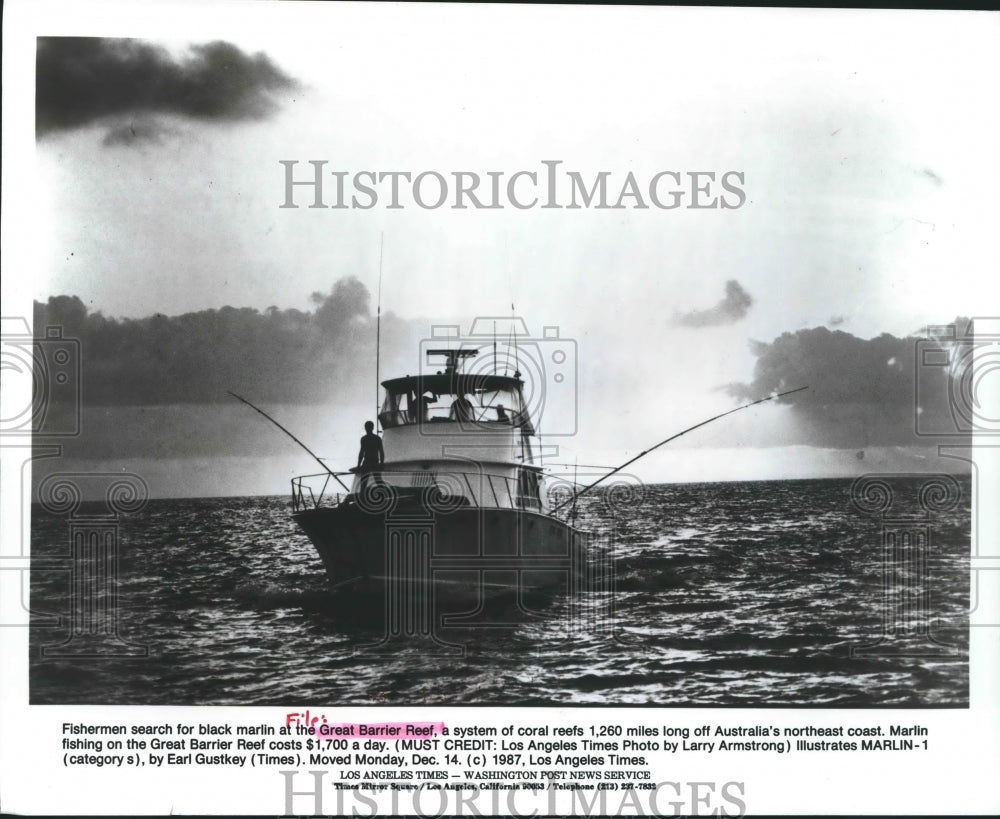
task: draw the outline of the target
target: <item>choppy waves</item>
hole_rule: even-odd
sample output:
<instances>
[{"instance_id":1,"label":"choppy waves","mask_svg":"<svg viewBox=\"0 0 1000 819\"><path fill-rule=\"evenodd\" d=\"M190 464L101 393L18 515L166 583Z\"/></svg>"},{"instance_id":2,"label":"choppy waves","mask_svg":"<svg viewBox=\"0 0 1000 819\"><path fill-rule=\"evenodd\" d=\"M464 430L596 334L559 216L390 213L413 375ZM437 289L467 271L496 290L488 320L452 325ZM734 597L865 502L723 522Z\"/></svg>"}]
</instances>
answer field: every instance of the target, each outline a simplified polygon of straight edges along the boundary
<instances>
[{"instance_id":1,"label":"choppy waves","mask_svg":"<svg viewBox=\"0 0 1000 819\"><path fill-rule=\"evenodd\" d=\"M41 647L64 643L69 637L68 571L58 568L69 549L67 520L34 510L31 548L40 568L32 572L31 699L33 703L124 704L578 704L651 704L685 706L966 706L968 699L969 481L958 508L933 517L927 567L918 578L911 563L896 565L882 551L882 525L851 506L848 480L653 486L611 516L600 494L580 504L580 526L599 532L597 547L614 558L608 586L575 599L528 600L531 614L518 616L513 601L500 601L491 627L442 629L438 641L387 644L359 600L331 592L312 546L291 521L285 498L241 498L157 501L122 522L117 631L127 650L98 657L42 657ZM908 595L918 597L920 620L891 633L899 614L885 605ZM41 618L55 613L64 618L56 627Z\"/></svg>"}]
</instances>

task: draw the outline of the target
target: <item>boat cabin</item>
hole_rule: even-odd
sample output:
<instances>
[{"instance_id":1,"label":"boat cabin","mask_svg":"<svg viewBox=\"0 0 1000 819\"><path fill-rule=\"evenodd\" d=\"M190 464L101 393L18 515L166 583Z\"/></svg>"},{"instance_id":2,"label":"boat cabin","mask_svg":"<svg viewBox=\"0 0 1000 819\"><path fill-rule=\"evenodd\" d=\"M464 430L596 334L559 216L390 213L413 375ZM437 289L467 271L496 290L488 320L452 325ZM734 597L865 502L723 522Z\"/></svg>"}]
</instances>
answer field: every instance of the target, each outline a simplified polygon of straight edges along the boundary
<instances>
[{"instance_id":1,"label":"boat cabin","mask_svg":"<svg viewBox=\"0 0 1000 819\"><path fill-rule=\"evenodd\" d=\"M385 462L376 479L373 473L356 476L354 492L359 492L364 481L377 481L402 489L435 486L449 496L476 507L540 509L543 504L540 491L541 469L534 462L530 437L534 433L524 401L520 373L512 375L461 373L458 366L462 359L475 355L477 350L433 350L427 354L442 355L448 360L442 372L390 379L382 382L385 393L378 419L383 431Z\"/></svg>"},{"instance_id":2,"label":"boat cabin","mask_svg":"<svg viewBox=\"0 0 1000 819\"><path fill-rule=\"evenodd\" d=\"M407 425L458 422L465 428L477 428L485 430L498 426L526 428L526 434L531 434L530 424L524 411L521 379L509 376L444 373L432 375L408 376L383 382L385 396L378 419L384 430Z\"/></svg>"}]
</instances>

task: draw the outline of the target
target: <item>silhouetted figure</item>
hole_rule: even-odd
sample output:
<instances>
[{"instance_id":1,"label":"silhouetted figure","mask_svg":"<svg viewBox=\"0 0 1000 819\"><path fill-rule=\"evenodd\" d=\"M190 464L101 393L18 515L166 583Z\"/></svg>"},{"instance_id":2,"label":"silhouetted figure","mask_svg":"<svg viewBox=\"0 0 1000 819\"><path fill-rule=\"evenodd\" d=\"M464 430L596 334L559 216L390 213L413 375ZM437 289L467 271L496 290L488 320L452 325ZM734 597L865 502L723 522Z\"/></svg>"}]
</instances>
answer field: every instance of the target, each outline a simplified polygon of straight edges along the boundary
<instances>
[{"instance_id":1,"label":"silhouetted figure","mask_svg":"<svg viewBox=\"0 0 1000 819\"><path fill-rule=\"evenodd\" d=\"M465 422L473 420L473 414L474 412L472 403L463 396L454 401L451 408L451 414L454 420Z\"/></svg>"},{"instance_id":2,"label":"silhouetted figure","mask_svg":"<svg viewBox=\"0 0 1000 819\"><path fill-rule=\"evenodd\" d=\"M429 409L431 404L437 399L433 396L424 394L417 399L419 408L419 420L421 423L429 421Z\"/></svg>"},{"instance_id":3,"label":"silhouetted figure","mask_svg":"<svg viewBox=\"0 0 1000 819\"><path fill-rule=\"evenodd\" d=\"M504 423L509 422L509 418L505 409L501 403L496 406L497 421Z\"/></svg>"},{"instance_id":4,"label":"silhouetted figure","mask_svg":"<svg viewBox=\"0 0 1000 819\"><path fill-rule=\"evenodd\" d=\"M365 473L378 471L384 463L384 450L382 440L378 435L374 434L374 423L369 421L365 423L366 434L360 440L360 448L358 458L358 472Z\"/></svg>"}]
</instances>

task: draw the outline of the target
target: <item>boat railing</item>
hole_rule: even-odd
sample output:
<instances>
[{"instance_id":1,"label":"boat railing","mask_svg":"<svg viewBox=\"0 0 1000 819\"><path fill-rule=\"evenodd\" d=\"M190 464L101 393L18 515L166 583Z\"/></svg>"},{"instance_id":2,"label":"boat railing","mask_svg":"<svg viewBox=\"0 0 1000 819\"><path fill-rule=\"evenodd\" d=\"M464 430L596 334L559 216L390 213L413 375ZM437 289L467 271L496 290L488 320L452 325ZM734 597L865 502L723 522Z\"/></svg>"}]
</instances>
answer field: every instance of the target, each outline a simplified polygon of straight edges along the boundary
<instances>
[{"instance_id":1,"label":"boat railing","mask_svg":"<svg viewBox=\"0 0 1000 819\"><path fill-rule=\"evenodd\" d=\"M398 498L423 503L446 510L466 506L485 508L515 509L542 512L540 499L526 490L519 481L511 475L481 471L472 472L452 471L441 473L433 473L426 471L385 471L366 473L357 492L343 493L333 491L336 479L345 476L355 477L351 472L327 473L299 476L291 479L293 512L322 508L334 508L346 503L356 503L381 508L385 501L381 495L394 495Z\"/></svg>"},{"instance_id":2,"label":"boat railing","mask_svg":"<svg viewBox=\"0 0 1000 819\"><path fill-rule=\"evenodd\" d=\"M472 424L485 430L500 430L506 427L520 427L524 420L522 414L501 407L491 406L480 407L470 406L464 415L460 415L453 409L446 407L429 407L422 416L412 411L404 410L384 410L379 413L379 422L383 429L405 426L443 423L459 421L465 424Z\"/></svg>"},{"instance_id":3,"label":"boat railing","mask_svg":"<svg viewBox=\"0 0 1000 819\"><path fill-rule=\"evenodd\" d=\"M335 507L341 504L346 496L339 492L329 492L331 481L343 476L351 476L348 471L338 473L321 473L294 477L291 481L293 511L297 512L307 509L326 507Z\"/></svg>"}]
</instances>

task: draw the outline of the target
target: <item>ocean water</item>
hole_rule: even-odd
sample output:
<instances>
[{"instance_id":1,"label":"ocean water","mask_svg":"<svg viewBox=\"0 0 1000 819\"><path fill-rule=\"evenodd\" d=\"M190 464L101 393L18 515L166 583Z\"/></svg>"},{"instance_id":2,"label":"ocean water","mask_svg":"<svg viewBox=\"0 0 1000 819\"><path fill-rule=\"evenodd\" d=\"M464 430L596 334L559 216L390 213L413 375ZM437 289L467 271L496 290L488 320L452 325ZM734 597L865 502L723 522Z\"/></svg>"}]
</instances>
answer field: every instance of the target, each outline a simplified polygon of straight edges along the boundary
<instances>
[{"instance_id":1,"label":"ocean water","mask_svg":"<svg viewBox=\"0 0 1000 819\"><path fill-rule=\"evenodd\" d=\"M69 562L71 533L80 520L32 509L30 697L33 704L270 705L632 705L746 707L966 707L968 703L970 480L959 476L957 503L921 491L924 478L894 478L892 519L861 512L852 500L850 479L647 486L640 492L596 491L580 501L578 526L595 532L594 550L608 569L603 585L572 597L560 594L533 602L531 616L512 611L490 612L484 627L442 630L444 647L407 639L382 642L382 626L365 622L350 599L331 592L315 549L292 521L287 497L158 500L120 519L117 534L118 565L85 589ZM113 597L93 594L96 587L113 590Z\"/></svg>"}]
</instances>

